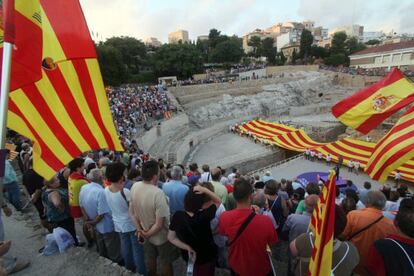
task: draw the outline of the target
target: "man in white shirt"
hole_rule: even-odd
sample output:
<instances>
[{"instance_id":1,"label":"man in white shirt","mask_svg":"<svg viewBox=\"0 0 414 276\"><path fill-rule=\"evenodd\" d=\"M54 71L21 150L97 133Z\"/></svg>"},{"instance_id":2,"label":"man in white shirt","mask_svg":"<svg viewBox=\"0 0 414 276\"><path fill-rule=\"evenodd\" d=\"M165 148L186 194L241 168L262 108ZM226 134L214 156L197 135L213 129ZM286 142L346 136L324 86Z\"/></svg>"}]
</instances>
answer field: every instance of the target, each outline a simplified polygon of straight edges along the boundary
<instances>
[{"instance_id":1,"label":"man in white shirt","mask_svg":"<svg viewBox=\"0 0 414 276\"><path fill-rule=\"evenodd\" d=\"M107 204L102 185L103 181L103 177L102 170L98 169L93 169L89 174L89 180L92 182L82 186L80 193L80 205L83 215L84 221L89 231L94 232L96 237L96 243L98 251L100 255L117 263L120 263L122 259L121 255L119 235L114 230L114 226L109 208Z\"/></svg>"},{"instance_id":2,"label":"man in white shirt","mask_svg":"<svg viewBox=\"0 0 414 276\"><path fill-rule=\"evenodd\" d=\"M203 174L202 172L199 182L210 182L212 180L210 170L209 165L204 164L202 167Z\"/></svg>"},{"instance_id":3,"label":"man in white shirt","mask_svg":"<svg viewBox=\"0 0 414 276\"><path fill-rule=\"evenodd\" d=\"M353 172L354 164L353 160L351 160L353 159L349 160L348 165L348 172Z\"/></svg>"},{"instance_id":4,"label":"man in white shirt","mask_svg":"<svg viewBox=\"0 0 414 276\"><path fill-rule=\"evenodd\" d=\"M328 153L326 157L326 162L329 167L331 163L331 155Z\"/></svg>"}]
</instances>

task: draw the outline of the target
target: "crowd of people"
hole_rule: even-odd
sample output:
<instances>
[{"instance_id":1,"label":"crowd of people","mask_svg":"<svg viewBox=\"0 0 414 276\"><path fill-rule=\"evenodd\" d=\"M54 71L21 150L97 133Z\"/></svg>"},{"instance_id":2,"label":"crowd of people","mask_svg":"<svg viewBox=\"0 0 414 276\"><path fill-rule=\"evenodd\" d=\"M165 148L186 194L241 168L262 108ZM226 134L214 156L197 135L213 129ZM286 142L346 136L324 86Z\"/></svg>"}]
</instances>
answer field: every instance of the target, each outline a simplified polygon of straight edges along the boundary
<instances>
[{"instance_id":1,"label":"crowd of people","mask_svg":"<svg viewBox=\"0 0 414 276\"><path fill-rule=\"evenodd\" d=\"M330 71L344 73L354 75L375 76L382 76L380 77L386 76L386 75L389 71L386 67L368 68L355 68L340 66L321 65L320 64L319 69L324 70L328 70ZM410 77L414 77L414 72L410 70L402 70L406 76Z\"/></svg>"},{"instance_id":2,"label":"crowd of people","mask_svg":"<svg viewBox=\"0 0 414 276\"><path fill-rule=\"evenodd\" d=\"M175 107L171 105L170 101L167 95L166 90L162 85L150 86L143 86L131 84L118 87L106 89L109 103L113 118L119 134L125 141L128 145L132 139L136 136L140 128L149 129L152 122L166 118L170 118Z\"/></svg>"},{"instance_id":3,"label":"crowd of people","mask_svg":"<svg viewBox=\"0 0 414 276\"><path fill-rule=\"evenodd\" d=\"M19 163L23 174L23 182L31 201L36 208L44 228L51 232L58 228L63 229L71 235L74 246L95 246L100 255L143 275L157 275L157 266L162 275L173 275L173 262L181 257L187 264L188 275L214 275L216 268L228 269L232 275L273 275L273 260L287 264L287 275L306 275L316 236L309 229L310 217L318 201L323 183L308 183L305 188L294 180L288 180L275 177L269 172L262 176L243 176L236 168L228 172L220 167L198 166L197 162L188 166L167 164L162 159L156 160L139 150L134 142L124 153L101 151L88 153L73 160L51 179L44 179L34 172L31 165L31 145L26 142L17 146L23 160ZM336 191L336 204L332 272L336 275L413 275L414 239L414 200L405 184L400 183L397 188L385 186L375 191L367 181L362 189L355 189L353 183L348 183L347 188ZM22 208L13 197L14 189L6 186L12 183L5 181L6 195L10 203L18 210ZM82 224L84 238L78 241L75 224ZM11 182L18 182L15 178L8 176ZM6 203L2 211L8 212Z\"/></svg>"}]
</instances>

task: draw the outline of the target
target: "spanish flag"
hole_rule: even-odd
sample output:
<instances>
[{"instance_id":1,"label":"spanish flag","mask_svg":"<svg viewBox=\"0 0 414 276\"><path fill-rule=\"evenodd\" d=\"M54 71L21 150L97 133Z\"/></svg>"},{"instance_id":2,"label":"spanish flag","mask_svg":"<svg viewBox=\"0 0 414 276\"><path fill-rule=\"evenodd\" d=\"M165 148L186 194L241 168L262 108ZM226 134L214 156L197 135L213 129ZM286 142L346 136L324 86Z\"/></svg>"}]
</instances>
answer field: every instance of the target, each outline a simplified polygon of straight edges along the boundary
<instances>
[{"instance_id":1,"label":"spanish flag","mask_svg":"<svg viewBox=\"0 0 414 276\"><path fill-rule=\"evenodd\" d=\"M344 124L357 130L364 134L366 134L390 116L402 108L414 101L414 84L403 76L402 72L395 67L385 78L372 85L365 88L336 104L332 109L333 115Z\"/></svg>"},{"instance_id":2,"label":"spanish flag","mask_svg":"<svg viewBox=\"0 0 414 276\"><path fill-rule=\"evenodd\" d=\"M35 171L47 179L51 177L63 166L82 153L94 149L106 148L119 151L123 150L117 135L109 107L97 60L95 48L90 36L79 2L74 0L15 0L15 14L26 18L27 22L32 29L41 30L41 59L33 66L41 72L41 79L30 83L11 88L8 115L8 127L29 138L34 142L33 162ZM16 41L19 36L28 36L17 48L23 52L38 47L38 41L32 41L30 32L20 29L15 15L15 31ZM20 61L16 56L12 57L12 66ZM15 78L17 73L12 71L11 80ZM24 70L18 73L24 74Z\"/></svg>"},{"instance_id":3,"label":"spanish flag","mask_svg":"<svg viewBox=\"0 0 414 276\"><path fill-rule=\"evenodd\" d=\"M365 172L373 179L384 183L390 173L414 157L414 107L411 107L398 121L393 127L376 145L369 160Z\"/></svg>"},{"instance_id":4,"label":"spanish flag","mask_svg":"<svg viewBox=\"0 0 414 276\"><path fill-rule=\"evenodd\" d=\"M335 175L334 171L331 170L329 178L323 189L316 207L313 212L310 223L310 228L315 236L315 240L309 267L308 275L317 276L330 276L332 267L333 243L335 216Z\"/></svg>"}]
</instances>

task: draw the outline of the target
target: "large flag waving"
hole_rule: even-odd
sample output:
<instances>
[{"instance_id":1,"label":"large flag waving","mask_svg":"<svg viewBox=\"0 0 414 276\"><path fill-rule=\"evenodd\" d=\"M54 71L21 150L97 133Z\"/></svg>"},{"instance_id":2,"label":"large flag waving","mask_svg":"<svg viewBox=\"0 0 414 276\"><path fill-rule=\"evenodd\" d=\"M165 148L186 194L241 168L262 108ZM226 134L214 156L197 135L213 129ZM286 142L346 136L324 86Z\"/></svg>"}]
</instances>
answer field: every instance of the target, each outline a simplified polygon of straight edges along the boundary
<instances>
[{"instance_id":1,"label":"large flag waving","mask_svg":"<svg viewBox=\"0 0 414 276\"><path fill-rule=\"evenodd\" d=\"M414 107L411 107L398 121L393 127L376 145L369 160L365 171L372 178L381 182L385 182L390 173L414 157Z\"/></svg>"},{"instance_id":2,"label":"large flag waving","mask_svg":"<svg viewBox=\"0 0 414 276\"><path fill-rule=\"evenodd\" d=\"M25 9L29 3L35 0L16 0L15 6L16 11L21 10L26 17L35 19L34 24L41 28L43 45L41 62L36 64L41 70L41 79L11 90L8 117L8 127L33 140L34 144L34 169L45 178L50 178L61 168L75 157L88 150L104 148L116 150L123 150L118 138L110 111L94 48L80 5L78 1L54 0L40 0L40 7L36 9ZM32 47L32 41L27 40L18 47L23 51ZM22 34L16 22L15 27L16 38ZM13 57L12 64L17 61ZM12 72L11 79L15 77Z\"/></svg>"},{"instance_id":3,"label":"large flag waving","mask_svg":"<svg viewBox=\"0 0 414 276\"><path fill-rule=\"evenodd\" d=\"M357 130L366 135L371 130L377 126L387 118L402 108L414 101L414 85L410 80L406 79L399 69L394 68L385 78L372 85L361 90L333 106L332 111L333 115L344 124Z\"/></svg>"},{"instance_id":4,"label":"large flag waving","mask_svg":"<svg viewBox=\"0 0 414 276\"><path fill-rule=\"evenodd\" d=\"M325 185L320 196L317 206L314 210L311 219L310 228L315 236L315 241L309 266L308 275L317 276L330 276L332 267L333 243L335 216L335 173L331 170L328 182Z\"/></svg>"}]
</instances>

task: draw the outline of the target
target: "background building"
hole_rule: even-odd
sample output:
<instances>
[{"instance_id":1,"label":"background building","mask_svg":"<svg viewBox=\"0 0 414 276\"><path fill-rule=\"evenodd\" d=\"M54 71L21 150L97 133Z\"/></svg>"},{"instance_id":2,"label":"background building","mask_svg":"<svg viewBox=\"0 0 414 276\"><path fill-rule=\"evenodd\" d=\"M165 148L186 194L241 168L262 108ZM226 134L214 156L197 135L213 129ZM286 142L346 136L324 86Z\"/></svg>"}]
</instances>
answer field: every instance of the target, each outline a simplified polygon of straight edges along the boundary
<instances>
[{"instance_id":1,"label":"background building","mask_svg":"<svg viewBox=\"0 0 414 276\"><path fill-rule=\"evenodd\" d=\"M292 62L293 53L296 52L297 56L299 53L300 49L300 45L298 44L291 44L287 45L282 48L281 47L281 51L285 57L287 62L288 63Z\"/></svg>"},{"instance_id":2,"label":"background building","mask_svg":"<svg viewBox=\"0 0 414 276\"><path fill-rule=\"evenodd\" d=\"M179 43L181 40L181 43L188 43L190 42L189 37L188 31L184 30L178 30L174 32L168 34L168 41L170 44Z\"/></svg>"},{"instance_id":3,"label":"background building","mask_svg":"<svg viewBox=\"0 0 414 276\"><path fill-rule=\"evenodd\" d=\"M381 41L385 39L386 37L385 33L381 31L371 31L367 32L364 32L362 38L362 42L365 43L371 40L377 40Z\"/></svg>"},{"instance_id":4,"label":"background building","mask_svg":"<svg viewBox=\"0 0 414 276\"><path fill-rule=\"evenodd\" d=\"M204 41L209 40L209 35L201 35L197 37L197 40Z\"/></svg>"},{"instance_id":5,"label":"background building","mask_svg":"<svg viewBox=\"0 0 414 276\"><path fill-rule=\"evenodd\" d=\"M362 42L364 31L364 27L360 25L355 24L353 25L344 26L332 29L329 33L330 36L332 36L337 32L344 32L348 35L347 36L353 37L357 37L360 42Z\"/></svg>"},{"instance_id":6,"label":"background building","mask_svg":"<svg viewBox=\"0 0 414 276\"><path fill-rule=\"evenodd\" d=\"M394 67L402 68L400 69L405 70L414 70L414 41L406 41L397 43L390 44L386 44L369 48L355 53L350 56L350 67L359 68L357 67L366 68L384 68L388 70Z\"/></svg>"},{"instance_id":7,"label":"background building","mask_svg":"<svg viewBox=\"0 0 414 276\"><path fill-rule=\"evenodd\" d=\"M161 43L157 38L153 37L149 37L145 39L144 42L145 45L148 46L152 47L157 48L161 46Z\"/></svg>"},{"instance_id":8,"label":"background building","mask_svg":"<svg viewBox=\"0 0 414 276\"><path fill-rule=\"evenodd\" d=\"M260 29L255 29L254 31L249 33L244 36L243 37L242 43L243 49L246 54L250 53L253 51L253 47L252 47L248 45L251 38L255 36L255 37L259 37L262 41L263 40L268 37L274 39L275 42L276 38L275 40L276 36L271 33ZM276 44L274 41L274 46L276 46Z\"/></svg>"}]
</instances>

